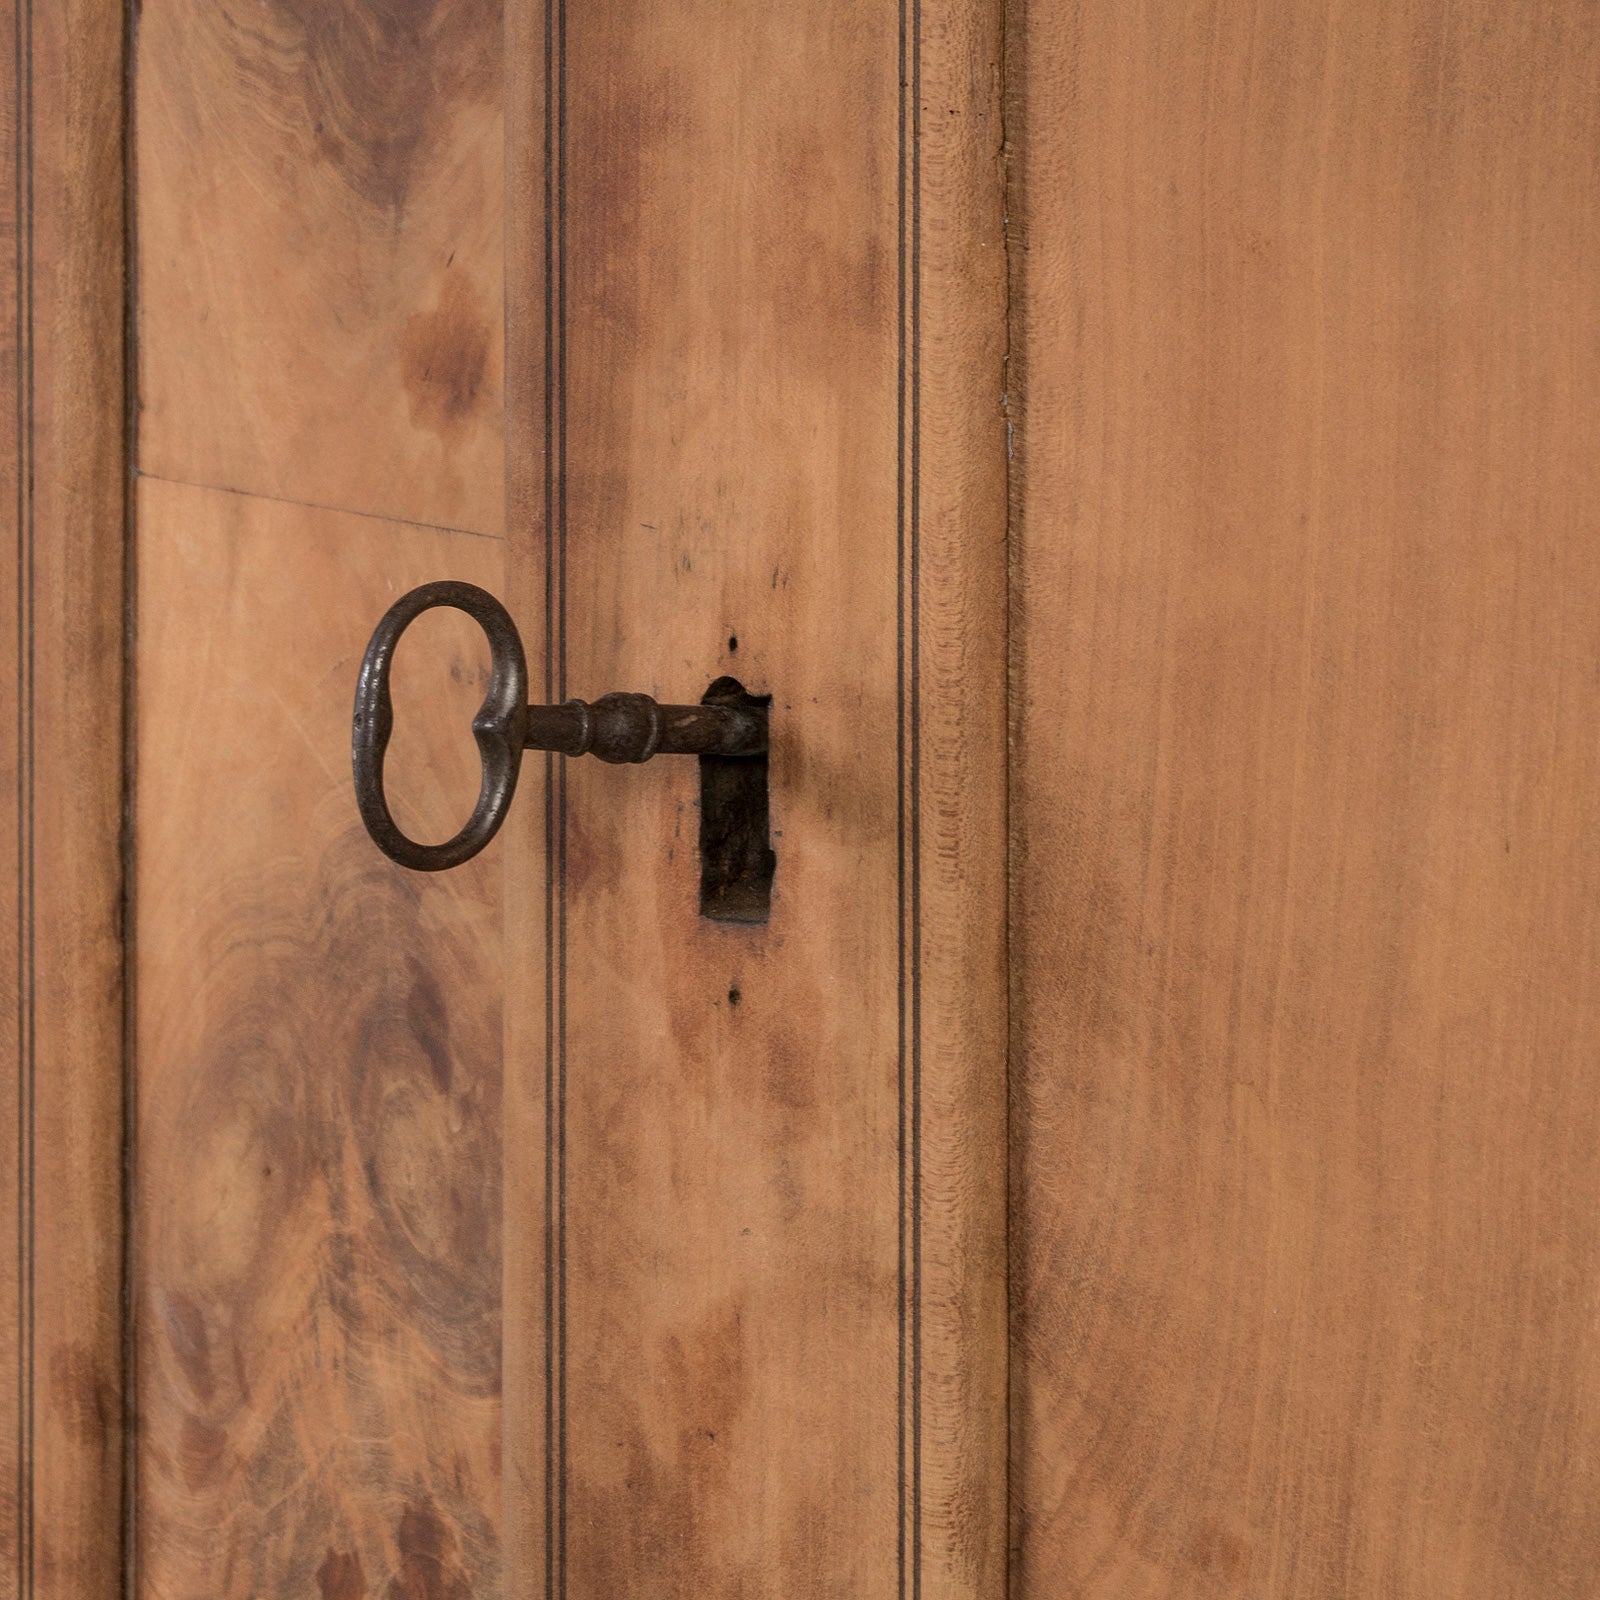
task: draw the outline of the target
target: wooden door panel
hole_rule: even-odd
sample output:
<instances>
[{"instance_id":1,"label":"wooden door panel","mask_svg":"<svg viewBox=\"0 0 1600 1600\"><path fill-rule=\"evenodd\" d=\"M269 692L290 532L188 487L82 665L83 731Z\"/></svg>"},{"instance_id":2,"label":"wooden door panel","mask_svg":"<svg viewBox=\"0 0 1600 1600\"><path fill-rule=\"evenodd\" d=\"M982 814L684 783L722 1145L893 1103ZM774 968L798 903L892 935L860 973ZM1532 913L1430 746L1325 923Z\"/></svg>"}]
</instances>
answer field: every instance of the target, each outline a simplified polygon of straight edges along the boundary
<instances>
[{"instance_id":1,"label":"wooden door panel","mask_svg":"<svg viewBox=\"0 0 1600 1600\"><path fill-rule=\"evenodd\" d=\"M1423 3L1278 10L1030 6L1016 15L1013 349L1021 362L1014 528L1014 1586L1018 1595L1588 1596L1600 1571L1600 1122L1594 1090L1600 888L1600 653L1597 649L1600 395L1600 48L1586 7Z\"/></svg>"},{"instance_id":2,"label":"wooden door panel","mask_svg":"<svg viewBox=\"0 0 1600 1600\"><path fill-rule=\"evenodd\" d=\"M445 876L408 875L376 855L350 806L348 731L353 611L376 616L400 590L444 570L492 588L502 579L501 542L147 480L140 487L137 875L139 918L137 1081L138 1568L142 1593L219 1596L382 1593L422 1562L475 1595L499 1592L501 963L498 872L485 860ZM419 836L442 837L476 783L476 751L462 732L487 678L481 637L464 617L462 628L406 643L395 699L412 751L395 750ZM462 686L452 698L431 682L441 671Z\"/></svg>"}]
</instances>

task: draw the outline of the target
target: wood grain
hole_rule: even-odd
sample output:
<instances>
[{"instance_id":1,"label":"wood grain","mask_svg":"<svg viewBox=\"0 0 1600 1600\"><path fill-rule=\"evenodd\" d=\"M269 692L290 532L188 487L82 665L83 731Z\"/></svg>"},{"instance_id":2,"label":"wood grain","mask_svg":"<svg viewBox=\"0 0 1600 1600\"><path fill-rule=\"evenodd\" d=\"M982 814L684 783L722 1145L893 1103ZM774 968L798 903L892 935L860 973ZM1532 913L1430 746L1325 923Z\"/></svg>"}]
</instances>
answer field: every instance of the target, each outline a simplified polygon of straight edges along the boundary
<instances>
[{"instance_id":1,"label":"wood grain","mask_svg":"<svg viewBox=\"0 0 1600 1600\"><path fill-rule=\"evenodd\" d=\"M406 587L445 575L503 587L501 8L474 0L398 5L274 3L244 12L181 0L149 0L140 13L135 62L139 329L136 880L135 1340L140 1414L134 1592L153 1596L491 1599L501 1593L502 1055L500 851L438 879L387 864L358 825L349 775L349 709L361 648L384 607ZM467 729L484 683L484 644L467 619L433 614L402 645L392 769L401 824L439 839L470 809L478 769Z\"/></svg>"},{"instance_id":2,"label":"wood grain","mask_svg":"<svg viewBox=\"0 0 1600 1600\"><path fill-rule=\"evenodd\" d=\"M548 23L549 74L518 102L549 166L523 148L521 188L548 181L550 231L512 252L509 364L526 386L508 415L513 497L549 536L513 553L513 591L552 696L626 688L693 698L724 671L774 698L773 816L778 863L771 923L742 929L698 918L694 765L661 761L635 771L556 766L549 812L519 811L507 890L518 950L550 938L549 966L510 974L511 1057L548 1075L520 1099L518 1147L548 1151L545 1193L523 1178L548 1232L546 1271L515 1289L546 1329L536 1375L516 1403L543 1432L508 1485L507 1525L524 1529L525 1593L689 1595L997 1595L1003 1583L1003 916L1003 470L996 9L963 4L912 9L846 0L800 9L704 3L665 8L620 1L528 16L519 60Z\"/></svg>"},{"instance_id":3,"label":"wood grain","mask_svg":"<svg viewBox=\"0 0 1600 1600\"><path fill-rule=\"evenodd\" d=\"M0 835L0 1594L49 1600L109 1600L120 1592L122 1431L121 1278L122 999L120 818L122 789L123 331L122 7L93 0L38 6L19 0L0 9L0 384Z\"/></svg>"},{"instance_id":4,"label":"wood grain","mask_svg":"<svg viewBox=\"0 0 1600 1600\"><path fill-rule=\"evenodd\" d=\"M1595 1097L1600 931L1600 455L1600 47L1588 6L1409 3L1316 8L1018 6L1013 27L1013 366L1020 361L1014 513L1014 1554L1017 1596L1591 1596L1600 1570L1600 1104Z\"/></svg>"},{"instance_id":5,"label":"wood grain","mask_svg":"<svg viewBox=\"0 0 1600 1600\"><path fill-rule=\"evenodd\" d=\"M501 0L274 0L245 8L194 0L149 0L138 9L138 255L145 315L160 314L140 343L140 469L153 475L403 519L495 532L503 528Z\"/></svg>"},{"instance_id":6,"label":"wood grain","mask_svg":"<svg viewBox=\"0 0 1600 1600\"><path fill-rule=\"evenodd\" d=\"M137 1106L138 1592L225 1600L266 1595L499 1595L501 997L498 863L493 853L444 876L412 875L378 855L353 811L348 763L350 693L366 627L401 590L442 573L499 587L500 542L145 480L140 486ZM421 837L443 838L476 791L476 751L465 732L488 677L484 642L466 617L442 613L403 642L396 664L395 802L403 824Z\"/></svg>"}]
</instances>

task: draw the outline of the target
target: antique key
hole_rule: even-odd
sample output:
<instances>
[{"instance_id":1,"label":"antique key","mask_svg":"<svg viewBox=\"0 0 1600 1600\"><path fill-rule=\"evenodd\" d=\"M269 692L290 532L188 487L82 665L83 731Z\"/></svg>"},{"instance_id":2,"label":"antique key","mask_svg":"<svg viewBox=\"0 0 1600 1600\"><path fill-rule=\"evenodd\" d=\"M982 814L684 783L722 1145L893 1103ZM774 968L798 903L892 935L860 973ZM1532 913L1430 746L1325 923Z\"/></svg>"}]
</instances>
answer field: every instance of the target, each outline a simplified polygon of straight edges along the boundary
<instances>
[{"instance_id":1,"label":"antique key","mask_svg":"<svg viewBox=\"0 0 1600 1600\"><path fill-rule=\"evenodd\" d=\"M463 864L484 848L502 825L514 794L524 749L537 749L572 756L591 754L610 763L640 763L664 753L736 760L765 757L768 747L768 707L729 679L718 680L700 705L664 705L641 693L611 693L591 703L576 699L557 705L528 705L528 672L520 635L505 608L489 592L466 582L442 581L424 585L403 595L381 619L367 647L358 678L353 717L352 755L357 805L368 832L383 853L401 865L420 871L439 871ZM480 793L470 818L454 837L438 845L423 845L405 835L392 818L384 788L384 761L394 722L389 681L393 653L404 630L425 611L442 605L459 609L479 622L491 646L491 670L487 694L471 725L483 765ZM765 774L762 770L762 828L765 832Z\"/></svg>"}]
</instances>

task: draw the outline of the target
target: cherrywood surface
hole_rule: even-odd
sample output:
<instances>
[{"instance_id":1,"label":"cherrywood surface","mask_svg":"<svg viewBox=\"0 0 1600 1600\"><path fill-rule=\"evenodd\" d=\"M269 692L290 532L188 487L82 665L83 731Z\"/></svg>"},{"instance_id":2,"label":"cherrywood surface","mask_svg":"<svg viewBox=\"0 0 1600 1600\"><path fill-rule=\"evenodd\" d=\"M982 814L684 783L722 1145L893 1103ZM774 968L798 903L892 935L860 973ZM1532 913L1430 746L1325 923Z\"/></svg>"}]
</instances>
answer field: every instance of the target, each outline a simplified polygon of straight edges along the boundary
<instances>
[{"instance_id":1,"label":"cherrywood surface","mask_svg":"<svg viewBox=\"0 0 1600 1600\"><path fill-rule=\"evenodd\" d=\"M1027 1600L1081 1596L1592 1596L1600 1583L1600 986L1600 166L1600 41L1590 6L1426 0L1311 8L1018 3L1010 43L1013 474L1013 1592Z\"/></svg>"},{"instance_id":2,"label":"cherrywood surface","mask_svg":"<svg viewBox=\"0 0 1600 1600\"><path fill-rule=\"evenodd\" d=\"M160 1595L997 1593L1002 1582L1001 895L1002 381L1011 421L1012 1590L1018 1594L1587 1595L1599 1565L1595 1034L1596 177L1599 54L1579 6L1407 5L1296 15L1014 7L1008 48L1012 315L1003 381L995 13L965 5L809 9L273 4L250 14L150 0L138 16L139 469L133 861L134 1591ZM8 1132L0 1165L0 1268L16 1288L1 1340L6 1592L105 1595L119 1582L121 407L120 18L82 2L5 11L6 462L4 840ZM693 769L529 771L507 844L438 881L388 868L355 825L346 766L350 675L371 620L402 586L445 573L507 588L550 691L694 693L722 669L775 694L778 897L767 929L713 928L694 916ZM401 654L401 815L441 835L470 799L481 646L468 625L431 618Z\"/></svg>"},{"instance_id":3,"label":"cherrywood surface","mask_svg":"<svg viewBox=\"0 0 1600 1600\"><path fill-rule=\"evenodd\" d=\"M123 357L122 7L100 0L10 1L0 8L0 612L0 1595L56 1600L109 1600L119 1592L122 1539L122 989L120 816L123 781L122 653L124 484Z\"/></svg>"}]
</instances>

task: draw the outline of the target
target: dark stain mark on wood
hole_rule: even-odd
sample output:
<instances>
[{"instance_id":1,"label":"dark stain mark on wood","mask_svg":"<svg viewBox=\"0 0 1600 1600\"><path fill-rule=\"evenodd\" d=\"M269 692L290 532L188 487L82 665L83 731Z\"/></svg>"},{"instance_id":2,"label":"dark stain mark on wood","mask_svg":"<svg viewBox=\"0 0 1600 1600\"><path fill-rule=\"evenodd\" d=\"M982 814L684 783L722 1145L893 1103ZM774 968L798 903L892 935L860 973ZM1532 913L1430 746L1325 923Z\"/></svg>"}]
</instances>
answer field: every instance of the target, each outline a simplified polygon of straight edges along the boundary
<instances>
[{"instance_id":1,"label":"dark stain mark on wood","mask_svg":"<svg viewBox=\"0 0 1600 1600\"><path fill-rule=\"evenodd\" d=\"M1243 1585L1248 1577L1251 1565L1250 1547L1247 1541L1215 1519L1207 1519L1200 1524L1192 1550L1193 1564L1199 1573L1235 1588Z\"/></svg>"},{"instance_id":2,"label":"dark stain mark on wood","mask_svg":"<svg viewBox=\"0 0 1600 1600\"><path fill-rule=\"evenodd\" d=\"M53 1408L52 1415L64 1421L72 1436L92 1448L105 1448L110 1440L115 1407L115 1388L98 1363L92 1347L75 1343L63 1343L52 1351L50 1362L50 1394Z\"/></svg>"},{"instance_id":3,"label":"dark stain mark on wood","mask_svg":"<svg viewBox=\"0 0 1600 1600\"><path fill-rule=\"evenodd\" d=\"M198 1416L190 1415L184 1419L180 1437L180 1469L184 1483L192 1490L215 1480L223 1469L228 1448L227 1430Z\"/></svg>"},{"instance_id":4,"label":"dark stain mark on wood","mask_svg":"<svg viewBox=\"0 0 1600 1600\"><path fill-rule=\"evenodd\" d=\"M295 116L311 129L317 148L356 193L375 206L399 212L419 171L433 158L454 118L465 105L495 102L501 83L502 8L495 0L272 0L271 9L279 24L270 49L263 47L258 20L234 23L234 45L243 71L256 80L279 73L297 82L305 104Z\"/></svg>"},{"instance_id":5,"label":"dark stain mark on wood","mask_svg":"<svg viewBox=\"0 0 1600 1600\"><path fill-rule=\"evenodd\" d=\"M188 1294L174 1290L156 1296L157 1309L166 1335L166 1345L194 1398L202 1403L209 1402L216 1389L211 1369L210 1339L205 1317L199 1305Z\"/></svg>"},{"instance_id":6,"label":"dark stain mark on wood","mask_svg":"<svg viewBox=\"0 0 1600 1600\"><path fill-rule=\"evenodd\" d=\"M401 341L401 373L409 399L412 422L448 440L474 415L486 390L494 333L481 295L462 273L447 273L434 308L409 317Z\"/></svg>"},{"instance_id":7,"label":"dark stain mark on wood","mask_svg":"<svg viewBox=\"0 0 1600 1600\"><path fill-rule=\"evenodd\" d=\"M352 1552L338 1552L330 1549L317 1573L317 1579L321 1600L366 1600L367 1593L362 1565L358 1555Z\"/></svg>"},{"instance_id":8,"label":"dark stain mark on wood","mask_svg":"<svg viewBox=\"0 0 1600 1600\"><path fill-rule=\"evenodd\" d=\"M790 1112L801 1113L811 1110L817 1103L817 1080L819 1064L814 1042L789 1030L774 1030L767 1039L762 1082L772 1104Z\"/></svg>"},{"instance_id":9,"label":"dark stain mark on wood","mask_svg":"<svg viewBox=\"0 0 1600 1600\"><path fill-rule=\"evenodd\" d=\"M593 1513L573 1535L580 1545L575 1557L591 1581L586 1593L621 1596L639 1591L639 1574L698 1573L706 1596L770 1594L772 1569L728 1559L718 1537L718 1506L723 1504L741 1422L749 1400L750 1370L742 1315L736 1302L725 1299L673 1333L641 1364L661 1373L661 1383L616 1418L626 1467L620 1486L590 1501ZM686 1592L675 1585L660 1592Z\"/></svg>"},{"instance_id":10,"label":"dark stain mark on wood","mask_svg":"<svg viewBox=\"0 0 1600 1600\"><path fill-rule=\"evenodd\" d=\"M457 1539L431 1500L424 1496L413 1501L405 1508L397 1532L399 1571L387 1588L387 1600L472 1600L471 1585L459 1562Z\"/></svg>"},{"instance_id":11,"label":"dark stain mark on wood","mask_svg":"<svg viewBox=\"0 0 1600 1600\"><path fill-rule=\"evenodd\" d=\"M436 977L414 958L410 964L411 982L407 1011L408 1023L429 1063L435 1088L442 1096L450 1093L452 1079L448 1016Z\"/></svg>"}]
</instances>

